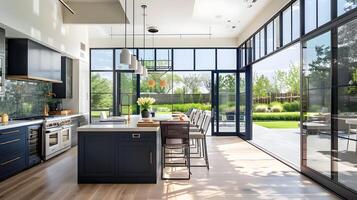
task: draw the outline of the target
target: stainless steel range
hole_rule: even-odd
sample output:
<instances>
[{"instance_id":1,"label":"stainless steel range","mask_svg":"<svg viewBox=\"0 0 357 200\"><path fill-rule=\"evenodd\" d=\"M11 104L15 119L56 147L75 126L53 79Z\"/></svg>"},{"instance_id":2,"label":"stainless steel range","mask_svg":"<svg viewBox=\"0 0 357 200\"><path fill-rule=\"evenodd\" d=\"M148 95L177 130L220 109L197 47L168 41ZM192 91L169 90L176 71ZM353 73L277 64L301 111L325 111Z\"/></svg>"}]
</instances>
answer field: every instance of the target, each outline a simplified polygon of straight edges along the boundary
<instances>
[{"instance_id":1,"label":"stainless steel range","mask_svg":"<svg viewBox=\"0 0 357 200\"><path fill-rule=\"evenodd\" d=\"M43 160L47 160L71 148L71 119L60 119L56 118L54 119L46 119L44 120L43 129Z\"/></svg>"}]
</instances>

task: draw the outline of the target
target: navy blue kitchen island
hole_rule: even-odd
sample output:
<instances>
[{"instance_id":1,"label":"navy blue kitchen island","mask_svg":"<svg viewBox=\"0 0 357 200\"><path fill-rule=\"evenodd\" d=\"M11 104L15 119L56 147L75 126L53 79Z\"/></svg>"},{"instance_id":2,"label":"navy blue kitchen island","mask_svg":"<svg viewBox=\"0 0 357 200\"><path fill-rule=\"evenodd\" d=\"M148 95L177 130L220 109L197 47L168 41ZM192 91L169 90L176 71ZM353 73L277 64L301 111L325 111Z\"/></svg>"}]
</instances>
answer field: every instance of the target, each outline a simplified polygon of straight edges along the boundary
<instances>
[{"instance_id":1,"label":"navy blue kitchen island","mask_svg":"<svg viewBox=\"0 0 357 200\"><path fill-rule=\"evenodd\" d=\"M156 183L159 168L160 142L160 134L159 127L137 127L137 122L140 116L134 116L129 123L107 123L96 125L92 124L78 128L78 183Z\"/></svg>"}]
</instances>

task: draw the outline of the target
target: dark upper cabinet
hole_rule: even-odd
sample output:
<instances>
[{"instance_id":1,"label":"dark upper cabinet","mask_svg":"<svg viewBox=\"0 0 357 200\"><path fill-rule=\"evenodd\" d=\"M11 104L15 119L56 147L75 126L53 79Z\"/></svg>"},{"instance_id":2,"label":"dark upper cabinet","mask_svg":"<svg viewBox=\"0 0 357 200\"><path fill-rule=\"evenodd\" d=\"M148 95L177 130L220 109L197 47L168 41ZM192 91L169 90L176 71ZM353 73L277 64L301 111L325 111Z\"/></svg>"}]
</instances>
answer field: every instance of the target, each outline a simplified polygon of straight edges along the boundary
<instances>
[{"instance_id":1,"label":"dark upper cabinet","mask_svg":"<svg viewBox=\"0 0 357 200\"><path fill-rule=\"evenodd\" d=\"M0 95L4 95L5 93L5 59L5 30L0 28Z\"/></svg>"},{"instance_id":2,"label":"dark upper cabinet","mask_svg":"<svg viewBox=\"0 0 357 200\"><path fill-rule=\"evenodd\" d=\"M52 92L55 93L56 96L53 98L72 98L72 93L73 77L73 73L72 64L73 60L67 57L62 57L61 60L61 79L62 83L53 83L52 86Z\"/></svg>"},{"instance_id":3,"label":"dark upper cabinet","mask_svg":"<svg viewBox=\"0 0 357 200\"><path fill-rule=\"evenodd\" d=\"M7 72L8 78L12 79L21 80L38 80L61 83L61 55L60 53L31 40L27 39L8 39L8 67Z\"/></svg>"},{"instance_id":4,"label":"dark upper cabinet","mask_svg":"<svg viewBox=\"0 0 357 200\"><path fill-rule=\"evenodd\" d=\"M1 28L0 29L0 55L4 55L5 53L5 30Z\"/></svg>"}]
</instances>

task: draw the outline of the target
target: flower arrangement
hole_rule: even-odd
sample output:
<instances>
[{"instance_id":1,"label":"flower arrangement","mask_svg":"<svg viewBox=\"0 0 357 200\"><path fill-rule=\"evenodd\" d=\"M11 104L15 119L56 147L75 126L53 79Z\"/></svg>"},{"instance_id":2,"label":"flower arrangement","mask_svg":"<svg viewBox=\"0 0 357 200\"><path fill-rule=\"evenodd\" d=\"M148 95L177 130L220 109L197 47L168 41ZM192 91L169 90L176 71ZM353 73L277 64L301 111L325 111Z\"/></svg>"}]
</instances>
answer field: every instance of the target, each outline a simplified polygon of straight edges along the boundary
<instances>
[{"instance_id":1,"label":"flower arrangement","mask_svg":"<svg viewBox=\"0 0 357 200\"><path fill-rule=\"evenodd\" d=\"M139 99L138 97L137 104L144 110L148 110L151 106L152 105L154 104L156 100L154 98L148 97L140 97Z\"/></svg>"}]
</instances>

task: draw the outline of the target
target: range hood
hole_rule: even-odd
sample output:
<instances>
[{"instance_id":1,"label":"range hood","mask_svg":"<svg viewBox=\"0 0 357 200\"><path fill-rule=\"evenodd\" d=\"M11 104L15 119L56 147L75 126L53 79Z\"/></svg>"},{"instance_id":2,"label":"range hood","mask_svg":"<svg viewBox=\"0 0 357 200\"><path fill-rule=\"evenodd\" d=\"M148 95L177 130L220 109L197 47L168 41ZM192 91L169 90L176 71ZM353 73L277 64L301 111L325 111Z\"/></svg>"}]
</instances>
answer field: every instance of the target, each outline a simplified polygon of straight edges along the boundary
<instances>
[{"instance_id":1,"label":"range hood","mask_svg":"<svg viewBox=\"0 0 357 200\"><path fill-rule=\"evenodd\" d=\"M51 49L31 40L27 39L8 39L8 61L7 78L15 80L33 80L50 82L57 83L62 83L61 78L61 54L58 52Z\"/></svg>"}]
</instances>

